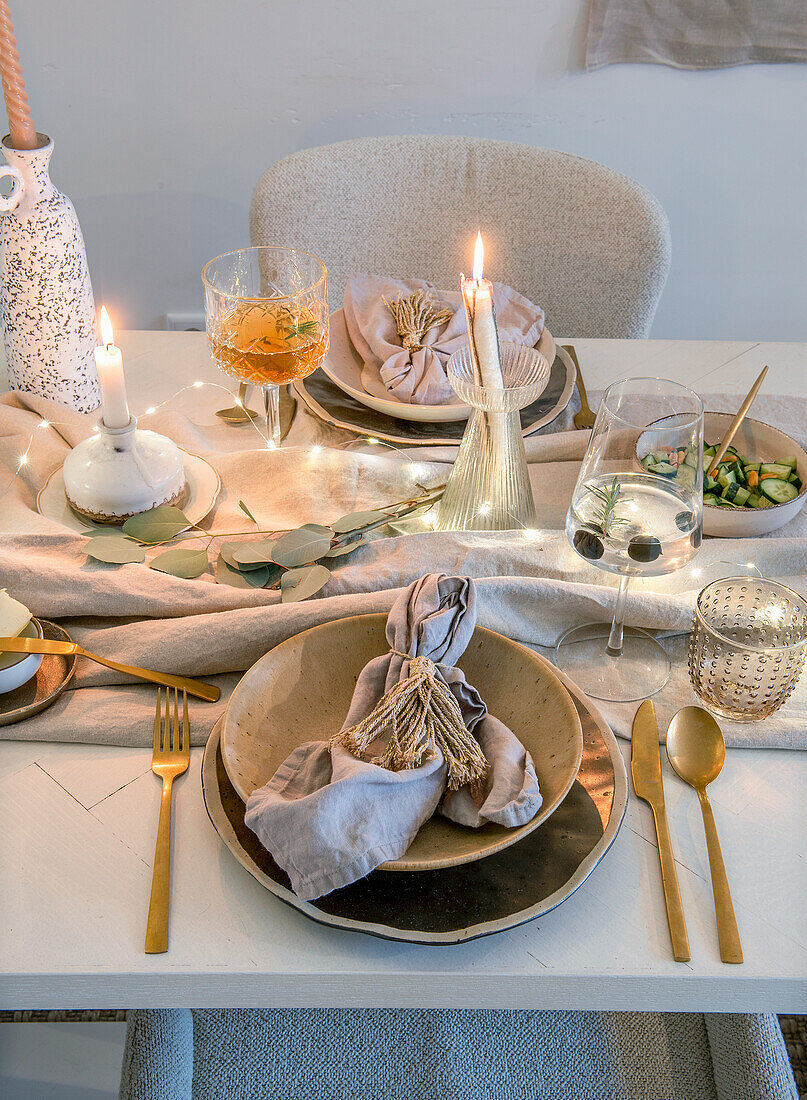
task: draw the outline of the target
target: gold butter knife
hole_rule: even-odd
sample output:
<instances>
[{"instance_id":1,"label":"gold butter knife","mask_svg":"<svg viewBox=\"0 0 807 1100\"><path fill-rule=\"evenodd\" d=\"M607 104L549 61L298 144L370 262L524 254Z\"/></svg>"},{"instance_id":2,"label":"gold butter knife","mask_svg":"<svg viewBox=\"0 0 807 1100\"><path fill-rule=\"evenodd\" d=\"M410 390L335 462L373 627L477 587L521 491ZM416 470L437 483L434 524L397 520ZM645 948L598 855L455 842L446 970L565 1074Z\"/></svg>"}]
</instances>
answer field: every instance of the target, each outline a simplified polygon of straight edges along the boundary
<instances>
[{"instance_id":1,"label":"gold butter knife","mask_svg":"<svg viewBox=\"0 0 807 1100\"><path fill-rule=\"evenodd\" d=\"M123 664L111 661L85 650L76 643L56 640L21 637L0 638L0 652L51 654L68 656L75 655L82 656L113 670L161 685L186 690L189 694L206 701L215 702L220 698L220 689L216 686L194 679Z\"/></svg>"},{"instance_id":2,"label":"gold butter knife","mask_svg":"<svg viewBox=\"0 0 807 1100\"><path fill-rule=\"evenodd\" d=\"M636 795L650 805L654 816L666 908L674 960L685 962L691 958L687 932L665 807L657 722L653 702L648 699L640 705L633 720L631 743L631 771Z\"/></svg>"}]
</instances>

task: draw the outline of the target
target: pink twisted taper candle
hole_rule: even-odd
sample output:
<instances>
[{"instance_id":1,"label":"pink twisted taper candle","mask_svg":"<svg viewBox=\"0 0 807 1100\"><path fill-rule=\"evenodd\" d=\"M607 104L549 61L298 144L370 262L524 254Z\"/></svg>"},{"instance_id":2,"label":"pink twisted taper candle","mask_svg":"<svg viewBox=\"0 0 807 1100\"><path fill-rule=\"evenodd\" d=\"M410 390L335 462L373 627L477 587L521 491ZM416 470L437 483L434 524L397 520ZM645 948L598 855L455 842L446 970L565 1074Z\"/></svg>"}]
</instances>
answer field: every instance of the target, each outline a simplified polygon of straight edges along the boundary
<instances>
[{"instance_id":1,"label":"pink twisted taper candle","mask_svg":"<svg viewBox=\"0 0 807 1100\"><path fill-rule=\"evenodd\" d=\"M14 31L7 0L0 0L0 71L8 118L12 146L17 149L35 149L38 144L37 134L32 121Z\"/></svg>"}]
</instances>

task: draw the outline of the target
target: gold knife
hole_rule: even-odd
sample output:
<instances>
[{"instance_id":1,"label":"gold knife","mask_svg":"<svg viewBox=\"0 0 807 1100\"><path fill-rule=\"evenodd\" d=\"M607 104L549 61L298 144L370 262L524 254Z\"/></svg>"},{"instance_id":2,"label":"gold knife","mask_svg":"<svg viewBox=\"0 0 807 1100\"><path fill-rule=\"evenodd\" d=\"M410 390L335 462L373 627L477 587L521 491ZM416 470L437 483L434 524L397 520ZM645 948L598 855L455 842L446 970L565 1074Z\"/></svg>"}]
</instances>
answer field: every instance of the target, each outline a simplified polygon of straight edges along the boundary
<instances>
[{"instance_id":1,"label":"gold knife","mask_svg":"<svg viewBox=\"0 0 807 1100\"><path fill-rule=\"evenodd\" d=\"M21 637L0 638L0 652L35 653L40 654L75 655L82 656L116 671L138 678L162 685L186 690L189 694L210 702L216 702L220 696L220 689L216 686L194 679L123 664L111 661L85 650L75 643L56 640Z\"/></svg>"},{"instance_id":2,"label":"gold knife","mask_svg":"<svg viewBox=\"0 0 807 1100\"><path fill-rule=\"evenodd\" d=\"M674 959L683 962L689 961L691 957L683 908L675 865L665 807L657 722L653 702L648 699L639 706L633 722L631 744L631 771L636 795L650 805L654 817L667 915Z\"/></svg>"}]
</instances>

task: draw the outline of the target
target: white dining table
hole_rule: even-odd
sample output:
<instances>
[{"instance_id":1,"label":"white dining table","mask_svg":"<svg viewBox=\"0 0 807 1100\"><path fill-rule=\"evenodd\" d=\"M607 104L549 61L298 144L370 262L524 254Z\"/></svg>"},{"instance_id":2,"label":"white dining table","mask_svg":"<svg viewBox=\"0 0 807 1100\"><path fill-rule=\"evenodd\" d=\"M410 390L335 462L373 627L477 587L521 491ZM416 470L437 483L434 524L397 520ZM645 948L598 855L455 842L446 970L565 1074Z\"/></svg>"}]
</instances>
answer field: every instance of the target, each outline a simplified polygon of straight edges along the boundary
<instances>
[{"instance_id":1,"label":"white dining table","mask_svg":"<svg viewBox=\"0 0 807 1100\"><path fill-rule=\"evenodd\" d=\"M192 751L189 772L176 783L170 947L164 955L145 955L143 948L160 788L150 770L151 750L17 740L0 742L0 1008L57 1008L354 1006L807 1012L807 751L729 749L724 772L710 790L747 961L738 967L720 963L707 856L697 797L664 766L666 798L693 958L687 964L672 961L651 810L631 794L625 820L614 845L577 892L553 912L511 931L455 946L415 946L319 926L273 897L236 862L207 819L200 787L201 748ZM807 344L680 341L575 340L589 390L597 391L620 376L657 375L674 378L704 392L744 393L765 363L770 363L767 392L807 396ZM120 336L133 404L163 400L184 383L216 377L202 333L128 332ZM209 420L223 395L200 390L192 414ZM619 742L627 764L630 745Z\"/></svg>"}]
</instances>

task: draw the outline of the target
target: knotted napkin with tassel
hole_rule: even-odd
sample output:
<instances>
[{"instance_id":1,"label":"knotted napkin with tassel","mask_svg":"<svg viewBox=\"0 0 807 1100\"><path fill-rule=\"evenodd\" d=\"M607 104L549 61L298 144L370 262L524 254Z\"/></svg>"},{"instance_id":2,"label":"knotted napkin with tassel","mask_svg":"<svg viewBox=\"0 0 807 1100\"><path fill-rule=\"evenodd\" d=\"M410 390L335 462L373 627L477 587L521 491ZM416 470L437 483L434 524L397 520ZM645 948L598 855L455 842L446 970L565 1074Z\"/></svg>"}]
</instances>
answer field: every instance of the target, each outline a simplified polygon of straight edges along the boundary
<instances>
[{"instance_id":1,"label":"knotted napkin with tassel","mask_svg":"<svg viewBox=\"0 0 807 1100\"><path fill-rule=\"evenodd\" d=\"M403 856L422 824L436 811L467 827L478 827L489 821L511 828L528 822L543 802L531 757L511 731L487 711L484 702L455 665L471 640L476 621L475 586L470 578L428 574L402 592L389 613L386 635L390 651L371 660L360 673L344 727L328 742L306 742L293 751L265 786L253 792L247 803L245 821L287 873L297 896L308 901L362 878L381 863Z\"/></svg>"},{"instance_id":2,"label":"knotted napkin with tassel","mask_svg":"<svg viewBox=\"0 0 807 1100\"><path fill-rule=\"evenodd\" d=\"M458 401L448 382L445 368L451 353L468 343L466 320L459 291L440 291L424 280L406 280L355 274L349 281L344 296L344 317L350 339L363 361L362 384L366 391L382 398L390 395L407 404L445 404ZM499 340L533 347L538 342L544 327L544 311L511 287L493 283Z\"/></svg>"}]
</instances>

